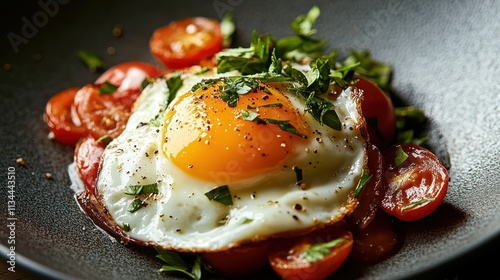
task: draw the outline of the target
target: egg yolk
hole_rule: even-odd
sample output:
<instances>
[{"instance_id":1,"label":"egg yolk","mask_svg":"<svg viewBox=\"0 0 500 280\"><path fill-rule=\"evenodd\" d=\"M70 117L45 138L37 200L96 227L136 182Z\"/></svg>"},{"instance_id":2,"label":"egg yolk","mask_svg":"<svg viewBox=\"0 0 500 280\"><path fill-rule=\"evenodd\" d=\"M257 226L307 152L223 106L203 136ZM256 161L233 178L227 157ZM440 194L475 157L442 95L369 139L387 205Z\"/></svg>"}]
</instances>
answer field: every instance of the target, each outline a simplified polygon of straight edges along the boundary
<instances>
[{"instance_id":1,"label":"egg yolk","mask_svg":"<svg viewBox=\"0 0 500 280\"><path fill-rule=\"evenodd\" d=\"M194 92L189 92L179 97L165 115L162 136L162 150L164 154L170 161L190 175L213 182L220 185L251 177L257 174L268 171L279 166L295 151L297 143L308 141L310 133L306 122L299 111L281 91L284 89L260 83L248 93L238 95L236 106L232 107L222 99L223 86L227 86L222 80L207 86L201 87ZM258 116L252 119L247 116L250 111L251 116ZM286 122L287 125L279 127Z\"/></svg>"}]
</instances>

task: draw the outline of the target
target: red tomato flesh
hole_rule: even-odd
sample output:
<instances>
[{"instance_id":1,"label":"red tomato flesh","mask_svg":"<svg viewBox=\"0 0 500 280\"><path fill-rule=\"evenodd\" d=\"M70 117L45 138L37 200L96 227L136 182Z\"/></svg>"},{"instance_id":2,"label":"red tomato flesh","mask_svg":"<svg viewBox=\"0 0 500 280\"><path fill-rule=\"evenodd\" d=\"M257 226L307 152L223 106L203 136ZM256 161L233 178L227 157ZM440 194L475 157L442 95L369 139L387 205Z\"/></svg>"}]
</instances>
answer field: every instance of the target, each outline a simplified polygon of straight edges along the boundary
<instances>
[{"instance_id":1,"label":"red tomato flesh","mask_svg":"<svg viewBox=\"0 0 500 280\"><path fill-rule=\"evenodd\" d=\"M203 60L208 59L222 49L223 38L218 20L201 17L194 17L172 22L168 25L155 30L150 40L150 50L153 55L168 68L173 69L179 69L198 64Z\"/></svg>"},{"instance_id":2,"label":"red tomato flesh","mask_svg":"<svg viewBox=\"0 0 500 280\"><path fill-rule=\"evenodd\" d=\"M368 143L367 147L369 176L370 174L372 176L370 180L363 188L357 197L359 203L355 210L349 215L349 220L359 229L363 229L371 222L378 210L379 196L383 188L383 174L384 170L382 154L376 146Z\"/></svg>"},{"instance_id":3,"label":"red tomato flesh","mask_svg":"<svg viewBox=\"0 0 500 280\"><path fill-rule=\"evenodd\" d=\"M126 104L118 102L113 96L112 94L99 94L99 85L93 85L89 84L80 89L75 96L74 100L77 113L81 120L83 125L88 133L92 135L96 139L106 135L116 138L124 129L131 113L131 104Z\"/></svg>"},{"instance_id":4,"label":"red tomato flesh","mask_svg":"<svg viewBox=\"0 0 500 280\"><path fill-rule=\"evenodd\" d=\"M225 251L210 253L204 253L202 256L202 260L207 264L215 271L221 275L231 278L237 278L247 276L257 271L263 267L268 263L267 258L268 250L272 243L269 241L259 243L250 245L246 245Z\"/></svg>"},{"instance_id":5,"label":"red tomato flesh","mask_svg":"<svg viewBox=\"0 0 500 280\"><path fill-rule=\"evenodd\" d=\"M114 99L121 103L131 107L141 92L142 90L142 84L145 79L157 77L162 74L162 70L151 64L138 61L131 61L119 64L112 67L99 76L95 83L99 85L108 82L118 87L117 89L113 94Z\"/></svg>"},{"instance_id":6,"label":"red tomato flesh","mask_svg":"<svg viewBox=\"0 0 500 280\"><path fill-rule=\"evenodd\" d=\"M420 219L430 214L442 203L447 191L449 179L448 171L434 154L425 148L412 144L400 144L391 147L384 151L383 155L386 168L384 175L386 187L381 197L380 205L385 212L398 218L405 221L411 221ZM395 161L397 150L401 148L408 157L405 161L397 166Z\"/></svg>"},{"instance_id":7,"label":"red tomato flesh","mask_svg":"<svg viewBox=\"0 0 500 280\"><path fill-rule=\"evenodd\" d=\"M85 132L85 128L81 126L80 121L75 113L75 109L73 103L74 97L80 88L78 87L73 87L60 91L49 100L46 105L44 119L50 129L54 135L55 139L62 144L74 146L83 135Z\"/></svg>"},{"instance_id":8,"label":"red tomato flesh","mask_svg":"<svg viewBox=\"0 0 500 280\"><path fill-rule=\"evenodd\" d=\"M375 216L371 223L365 228L356 234L355 236L353 248L349 259L365 263L377 263L390 256L394 253L398 240L396 232L393 230L391 221L389 215L382 211L381 211L375 215Z\"/></svg>"},{"instance_id":9,"label":"red tomato flesh","mask_svg":"<svg viewBox=\"0 0 500 280\"><path fill-rule=\"evenodd\" d=\"M76 164L78 172L88 191L95 195L95 189L99 166L101 158L105 148L102 143L97 143L95 139L90 136L86 136L79 141L76 146L74 153L74 160Z\"/></svg>"},{"instance_id":10,"label":"red tomato flesh","mask_svg":"<svg viewBox=\"0 0 500 280\"><path fill-rule=\"evenodd\" d=\"M357 87L363 90L363 98L361 104L362 112L368 124L368 130L370 142L382 149L391 145L394 141L396 130L396 119L392 102L390 99L376 84L365 78L359 76L359 80L356 84Z\"/></svg>"},{"instance_id":11,"label":"red tomato flesh","mask_svg":"<svg viewBox=\"0 0 500 280\"><path fill-rule=\"evenodd\" d=\"M351 232L341 227L330 227L323 230L313 232L305 236L297 238L291 238L277 241L271 248L269 254L269 261L272 268L278 275L284 279L300 279L304 280L309 279L323 279L334 273L347 259L351 251L353 243L353 237ZM337 239L340 243L332 247L328 247L320 259L311 262L306 259L304 252L308 251L312 246L327 243Z\"/></svg>"}]
</instances>

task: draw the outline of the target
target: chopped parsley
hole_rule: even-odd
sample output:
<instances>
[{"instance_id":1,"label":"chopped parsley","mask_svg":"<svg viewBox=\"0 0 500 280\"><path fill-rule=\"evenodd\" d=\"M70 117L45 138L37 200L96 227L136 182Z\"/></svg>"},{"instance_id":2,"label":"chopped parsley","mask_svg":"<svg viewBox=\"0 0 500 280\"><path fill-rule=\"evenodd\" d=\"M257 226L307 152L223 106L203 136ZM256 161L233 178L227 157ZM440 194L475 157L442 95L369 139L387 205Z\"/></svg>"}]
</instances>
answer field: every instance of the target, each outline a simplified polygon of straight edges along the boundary
<instances>
[{"instance_id":1,"label":"chopped parsley","mask_svg":"<svg viewBox=\"0 0 500 280\"><path fill-rule=\"evenodd\" d=\"M122 227L125 232L129 232L131 230L130 225L130 224L124 222L122 225Z\"/></svg>"},{"instance_id":2,"label":"chopped parsley","mask_svg":"<svg viewBox=\"0 0 500 280\"><path fill-rule=\"evenodd\" d=\"M133 213L140 209L142 207L143 203L142 199L136 198L130 202L127 209L128 212Z\"/></svg>"},{"instance_id":3,"label":"chopped parsley","mask_svg":"<svg viewBox=\"0 0 500 280\"><path fill-rule=\"evenodd\" d=\"M434 201L434 198L425 198L427 199L423 199L416 201L412 202L407 205L403 207L401 207L401 212L403 212L407 210L415 207L419 205L424 204L428 202Z\"/></svg>"},{"instance_id":4,"label":"chopped parsley","mask_svg":"<svg viewBox=\"0 0 500 280\"><path fill-rule=\"evenodd\" d=\"M100 95L113 94L118 88L118 86L113 84L108 81L105 81L99 88L99 93Z\"/></svg>"},{"instance_id":5,"label":"chopped parsley","mask_svg":"<svg viewBox=\"0 0 500 280\"><path fill-rule=\"evenodd\" d=\"M281 103L269 103L271 104L266 104L258 106L251 106L249 105L248 104L247 109L255 109L269 107L279 107L279 108L283 107L283 104Z\"/></svg>"},{"instance_id":6,"label":"chopped parsley","mask_svg":"<svg viewBox=\"0 0 500 280\"><path fill-rule=\"evenodd\" d=\"M301 255L307 262L312 263L316 262L323 259L326 256L331 253L331 248L333 248L343 243L345 239L341 238L338 238L325 243L318 243L313 245L306 250Z\"/></svg>"},{"instance_id":7,"label":"chopped parsley","mask_svg":"<svg viewBox=\"0 0 500 280\"><path fill-rule=\"evenodd\" d=\"M373 175L374 174L368 174L369 171L363 168L360 180L358 183L357 187L355 189L354 194L356 198L358 197L360 193L363 189L369 182L372 179Z\"/></svg>"},{"instance_id":8,"label":"chopped parsley","mask_svg":"<svg viewBox=\"0 0 500 280\"><path fill-rule=\"evenodd\" d=\"M171 102L173 101L177 94L178 90L182 87L183 83L183 81L179 73L176 72L170 77L165 81L168 89L167 98L167 99L163 105L162 104L163 110L159 113L154 118L149 121L149 124L152 126L159 127L161 123L161 120L166 112L166 109Z\"/></svg>"},{"instance_id":9,"label":"chopped parsley","mask_svg":"<svg viewBox=\"0 0 500 280\"><path fill-rule=\"evenodd\" d=\"M106 134L102 136L96 140L96 144L101 143L105 146L106 146L113 140L112 136L111 136L107 134Z\"/></svg>"},{"instance_id":10,"label":"chopped parsley","mask_svg":"<svg viewBox=\"0 0 500 280\"><path fill-rule=\"evenodd\" d=\"M150 78L146 78L142 81L141 86L142 91L144 89L150 84L156 81L156 78L152 77L148 77Z\"/></svg>"},{"instance_id":11,"label":"chopped parsley","mask_svg":"<svg viewBox=\"0 0 500 280\"><path fill-rule=\"evenodd\" d=\"M394 163L396 167L400 165L404 162L405 162L408 157L409 157L408 154L405 153L401 145L399 145L396 147L395 154Z\"/></svg>"},{"instance_id":12,"label":"chopped parsley","mask_svg":"<svg viewBox=\"0 0 500 280\"><path fill-rule=\"evenodd\" d=\"M236 107L239 97L239 95L246 94L254 90L258 87L258 82L254 79L242 76L238 76L234 77L227 77L223 79L225 84L218 87L221 92L221 99L227 103L229 107Z\"/></svg>"},{"instance_id":13,"label":"chopped parsley","mask_svg":"<svg viewBox=\"0 0 500 280\"><path fill-rule=\"evenodd\" d=\"M223 47L226 48L230 47L232 43L232 38L236 29L234 21L234 17L232 13L226 13L222 19L220 23L221 31L223 38Z\"/></svg>"},{"instance_id":14,"label":"chopped parsley","mask_svg":"<svg viewBox=\"0 0 500 280\"><path fill-rule=\"evenodd\" d=\"M134 185L125 187L124 193L128 195L138 196L140 195L157 194L158 192L157 183L152 183L154 184L140 185ZM143 200L142 201L139 197L135 197L129 204L127 210L131 213L135 212L141 208L142 207L146 205Z\"/></svg>"},{"instance_id":15,"label":"chopped parsley","mask_svg":"<svg viewBox=\"0 0 500 280\"><path fill-rule=\"evenodd\" d=\"M258 113L252 112L253 111L240 110L240 112L244 120L251 121L261 124L276 124L281 130L292 133L305 139L307 138L307 136L301 133L291 124L289 120L279 120L267 118L260 118Z\"/></svg>"},{"instance_id":16,"label":"chopped parsley","mask_svg":"<svg viewBox=\"0 0 500 280\"><path fill-rule=\"evenodd\" d=\"M152 194L156 194L159 192L157 187L157 183L152 183L154 184L140 185L134 185L125 187L124 193L129 195L133 195Z\"/></svg>"},{"instance_id":17,"label":"chopped parsley","mask_svg":"<svg viewBox=\"0 0 500 280\"><path fill-rule=\"evenodd\" d=\"M166 80L166 82L169 92L166 106L168 106L173 100L176 96L178 91L182 86L183 85L183 81L179 73L176 72L170 77Z\"/></svg>"},{"instance_id":18,"label":"chopped parsley","mask_svg":"<svg viewBox=\"0 0 500 280\"><path fill-rule=\"evenodd\" d=\"M205 196L210 200L218 202L225 205L232 205L233 203L230 191L227 185L223 185L218 187L217 187L205 193Z\"/></svg>"},{"instance_id":19,"label":"chopped parsley","mask_svg":"<svg viewBox=\"0 0 500 280\"><path fill-rule=\"evenodd\" d=\"M91 72L96 72L96 71L104 69L105 67L103 60L94 52L85 50L81 50L77 52L77 54L79 58L88 68Z\"/></svg>"}]
</instances>

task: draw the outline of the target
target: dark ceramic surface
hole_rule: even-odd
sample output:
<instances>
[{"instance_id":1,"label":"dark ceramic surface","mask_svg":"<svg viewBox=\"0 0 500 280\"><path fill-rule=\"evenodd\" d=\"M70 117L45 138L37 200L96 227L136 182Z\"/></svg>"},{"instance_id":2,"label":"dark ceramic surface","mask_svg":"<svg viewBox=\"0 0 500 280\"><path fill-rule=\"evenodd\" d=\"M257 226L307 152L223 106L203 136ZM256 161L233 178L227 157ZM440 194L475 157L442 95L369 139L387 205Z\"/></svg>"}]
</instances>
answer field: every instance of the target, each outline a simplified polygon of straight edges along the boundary
<instances>
[{"instance_id":1,"label":"dark ceramic surface","mask_svg":"<svg viewBox=\"0 0 500 280\"><path fill-rule=\"evenodd\" d=\"M72 149L47 140L48 130L42 118L45 103L57 90L92 82L98 75L89 72L77 59L75 52L80 49L94 50L103 56L108 66L129 60L140 60L155 63L148 51L148 39L154 29L173 20L196 15L218 18L226 10L232 11L236 17L238 43L247 47L252 29L261 33L270 32L276 37L291 35L288 23L298 15L307 12L313 2L319 3L322 13L317 24L319 35L328 39L330 49L336 46L344 56L348 48L370 49L375 58L391 63L395 68L394 85L399 97L405 102L421 107L430 118L429 131L431 148L447 163L451 163L449 191L444 203L433 215L421 221L407 224L400 229L405 243L395 256L379 264L365 268L346 266L337 272L338 279L397 279L413 277L466 279L464 266L481 271L496 271L484 264L487 253L497 252L500 227L500 177L499 173L500 141L500 58L500 2L494 1L252 1L248 0L178 1L143 1L134 3L122 1L43 1L2 1L1 12L0 94L1 130L0 134L2 185L0 193L2 220L0 230L1 255L7 259L9 230L7 226L7 173L9 167L15 167L16 264L43 276L52 278L115 279L176 279L175 275L159 275L156 270L161 266L152 250L125 247L113 241L94 227L79 209L74 199L66 169L72 158ZM111 31L117 23L123 28L123 37L114 38ZM26 161L25 166L17 166L16 161L20 156ZM106 54L108 46L116 49L115 55ZM52 180L45 177L47 172L53 173ZM11 65L11 70L5 70L5 64Z\"/></svg>"}]
</instances>

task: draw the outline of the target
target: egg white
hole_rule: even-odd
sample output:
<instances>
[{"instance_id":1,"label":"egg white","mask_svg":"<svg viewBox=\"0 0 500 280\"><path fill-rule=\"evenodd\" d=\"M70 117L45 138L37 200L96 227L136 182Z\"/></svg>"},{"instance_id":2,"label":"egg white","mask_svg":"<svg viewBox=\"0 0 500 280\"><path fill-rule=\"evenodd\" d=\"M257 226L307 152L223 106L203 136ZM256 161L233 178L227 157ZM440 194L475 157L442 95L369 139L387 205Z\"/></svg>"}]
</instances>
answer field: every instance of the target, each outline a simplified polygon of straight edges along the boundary
<instances>
[{"instance_id":1,"label":"egg white","mask_svg":"<svg viewBox=\"0 0 500 280\"><path fill-rule=\"evenodd\" d=\"M299 144L297 152L287 159L286 163L264 174L230 184L233 205L229 206L208 199L205 193L216 186L219 179L215 175L213 181L207 181L189 176L164 156L160 148L162 126L151 125L150 121L163 111L168 92L165 79L159 79L154 83L149 85L142 93L123 133L109 144L104 151L97 183L98 199L118 225L129 228L126 234L133 239L167 249L195 252L204 252L224 250L244 243L297 232L302 232L336 222L352 211L356 203L352 198L352 193L360 178L365 160L365 141L359 129L364 121L359 112L358 95L350 87L331 100L342 123L342 131L336 131L315 121L310 114L304 112L303 116L314 133L307 144ZM159 194L143 197L145 204L133 214L127 210L134 196L123 193L126 186L151 184L157 183ZM183 74L184 83L177 96L188 92L192 86L204 79L220 76L211 71L202 75ZM291 93L285 93L295 107L303 108L303 103ZM301 167L303 174L303 185L299 186L293 166ZM237 75L234 71L223 75Z\"/></svg>"}]
</instances>

